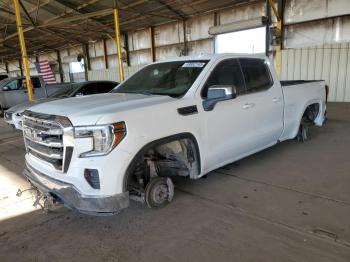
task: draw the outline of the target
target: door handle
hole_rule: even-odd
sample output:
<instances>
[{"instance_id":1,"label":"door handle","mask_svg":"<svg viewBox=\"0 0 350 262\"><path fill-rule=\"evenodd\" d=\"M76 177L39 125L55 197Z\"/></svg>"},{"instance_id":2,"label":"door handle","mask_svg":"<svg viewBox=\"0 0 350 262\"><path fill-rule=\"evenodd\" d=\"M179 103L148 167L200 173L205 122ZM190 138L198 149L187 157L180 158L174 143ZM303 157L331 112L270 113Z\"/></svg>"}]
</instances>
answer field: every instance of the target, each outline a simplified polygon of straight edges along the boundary
<instances>
[{"instance_id":1,"label":"door handle","mask_svg":"<svg viewBox=\"0 0 350 262\"><path fill-rule=\"evenodd\" d=\"M278 103L280 100L280 98L278 97L274 97L273 100L274 103Z\"/></svg>"}]
</instances>

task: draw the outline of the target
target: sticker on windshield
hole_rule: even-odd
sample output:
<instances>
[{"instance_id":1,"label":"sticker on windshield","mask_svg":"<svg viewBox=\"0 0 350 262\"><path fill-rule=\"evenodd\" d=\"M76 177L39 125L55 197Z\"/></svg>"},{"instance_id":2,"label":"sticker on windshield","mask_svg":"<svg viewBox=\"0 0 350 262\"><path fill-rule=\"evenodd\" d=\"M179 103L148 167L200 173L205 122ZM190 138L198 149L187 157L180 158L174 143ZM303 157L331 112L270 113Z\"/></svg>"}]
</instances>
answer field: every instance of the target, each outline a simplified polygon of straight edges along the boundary
<instances>
[{"instance_id":1,"label":"sticker on windshield","mask_svg":"<svg viewBox=\"0 0 350 262\"><path fill-rule=\"evenodd\" d=\"M187 62L183 64L182 67L185 68L201 68L206 64L202 62Z\"/></svg>"}]
</instances>

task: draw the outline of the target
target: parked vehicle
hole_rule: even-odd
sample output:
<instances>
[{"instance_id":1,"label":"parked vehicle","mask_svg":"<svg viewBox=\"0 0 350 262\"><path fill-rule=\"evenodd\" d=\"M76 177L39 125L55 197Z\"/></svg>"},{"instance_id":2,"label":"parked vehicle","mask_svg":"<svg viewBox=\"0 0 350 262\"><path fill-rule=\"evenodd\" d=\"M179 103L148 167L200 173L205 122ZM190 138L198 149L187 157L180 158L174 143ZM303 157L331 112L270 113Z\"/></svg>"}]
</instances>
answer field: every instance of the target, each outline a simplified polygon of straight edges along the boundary
<instances>
[{"instance_id":1,"label":"parked vehicle","mask_svg":"<svg viewBox=\"0 0 350 262\"><path fill-rule=\"evenodd\" d=\"M22 129L22 113L26 110L32 106L51 101L66 98L78 96L84 96L89 95L109 92L119 84L118 82L108 81L88 81L86 82L69 84L59 89L50 95L46 98L44 98L30 102L28 101L15 106L5 111L4 116L5 121L17 129Z\"/></svg>"},{"instance_id":2,"label":"parked vehicle","mask_svg":"<svg viewBox=\"0 0 350 262\"><path fill-rule=\"evenodd\" d=\"M0 113L3 114L4 110L21 103L28 101L27 90L25 86L25 77L15 77L13 78L7 78L1 81L0 82ZM41 76L32 76L31 79L33 87L33 91L36 99L44 98L51 94L67 83L53 84L46 85Z\"/></svg>"},{"instance_id":3,"label":"parked vehicle","mask_svg":"<svg viewBox=\"0 0 350 262\"><path fill-rule=\"evenodd\" d=\"M34 106L24 113L23 131L27 150L25 175L35 188L42 192L46 199L55 199L74 209L91 214L113 214L128 206L130 198L145 202L150 207L162 207L172 200L174 193L172 177L179 176L197 179L213 170L274 145L279 142L297 137L304 142L307 138L309 124L323 125L326 106L326 93L324 81L279 82L273 67L266 57L260 56L222 54L191 58L187 57L154 63L143 68L118 86L112 93L54 101Z\"/></svg>"},{"instance_id":4,"label":"parked vehicle","mask_svg":"<svg viewBox=\"0 0 350 262\"><path fill-rule=\"evenodd\" d=\"M0 81L4 79L8 78L8 75L4 74L0 74Z\"/></svg>"}]
</instances>

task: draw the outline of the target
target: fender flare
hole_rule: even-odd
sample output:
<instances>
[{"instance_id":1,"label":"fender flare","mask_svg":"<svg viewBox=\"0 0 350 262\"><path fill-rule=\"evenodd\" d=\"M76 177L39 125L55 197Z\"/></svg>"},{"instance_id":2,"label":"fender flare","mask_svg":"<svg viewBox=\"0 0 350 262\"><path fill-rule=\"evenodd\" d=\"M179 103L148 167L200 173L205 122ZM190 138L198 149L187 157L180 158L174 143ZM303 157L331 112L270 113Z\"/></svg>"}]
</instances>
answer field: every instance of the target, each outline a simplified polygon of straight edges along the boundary
<instances>
[{"instance_id":1,"label":"fender flare","mask_svg":"<svg viewBox=\"0 0 350 262\"><path fill-rule=\"evenodd\" d=\"M197 155L198 163L198 167L199 175L201 172L201 157L199 147L197 140L193 134L188 132L183 132L185 133L180 133L161 138L153 141L146 144L136 153L131 162L130 162L124 175L123 182L123 192L127 192L128 180L129 176L131 175L136 165L148 150L154 147L171 142L176 140L183 139L189 139L194 143L195 149Z\"/></svg>"}]
</instances>

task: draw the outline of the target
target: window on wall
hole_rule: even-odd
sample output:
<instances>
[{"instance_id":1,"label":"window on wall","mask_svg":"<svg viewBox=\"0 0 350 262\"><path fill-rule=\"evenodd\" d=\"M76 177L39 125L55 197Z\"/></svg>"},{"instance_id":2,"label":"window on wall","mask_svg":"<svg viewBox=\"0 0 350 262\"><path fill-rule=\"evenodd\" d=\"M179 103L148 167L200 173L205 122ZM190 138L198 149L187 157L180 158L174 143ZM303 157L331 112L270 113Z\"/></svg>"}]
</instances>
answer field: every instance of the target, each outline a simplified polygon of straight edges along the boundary
<instances>
[{"instance_id":1,"label":"window on wall","mask_svg":"<svg viewBox=\"0 0 350 262\"><path fill-rule=\"evenodd\" d=\"M81 73L85 71L84 64L84 59L82 59L81 62L70 62L69 65L71 74L72 73Z\"/></svg>"},{"instance_id":2,"label":"window on wall","mask_svg":"<svg viewBox=\"0 0 350 262\"><path fill-rule=\"evenodd\" d=\"M266 45L266 26L257 28L228 33L220 34L215 37L215 53L245 53L250 54L265 53Z\"/></svg>"}]
</instances>

